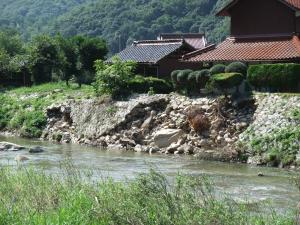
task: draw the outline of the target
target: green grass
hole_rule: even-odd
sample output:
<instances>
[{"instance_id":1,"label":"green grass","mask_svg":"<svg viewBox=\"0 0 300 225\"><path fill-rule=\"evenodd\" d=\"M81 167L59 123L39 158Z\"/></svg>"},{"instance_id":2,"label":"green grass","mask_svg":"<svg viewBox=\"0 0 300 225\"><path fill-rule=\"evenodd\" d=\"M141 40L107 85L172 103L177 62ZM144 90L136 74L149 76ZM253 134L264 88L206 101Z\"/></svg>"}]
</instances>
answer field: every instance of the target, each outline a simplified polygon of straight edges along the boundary
<instances>
[{"instance_id":1,"label":"green grass","mask_svg":"<svg viewBox=\"0 0 300 225\"><path fill-rule=\"evenodd\" d=\"M211 225L248 225L252 224L263 225L286 225L293 224L296 217L293 213L280 215L271 210L265 210L264 214L251 212L247 205L240 205L229 199L217 200L213 193L212 187L208 179L204 177L192 177L179 174L171 185L167 178L161 174L152 170L147 174L140 174L134 180L122 182L116 182L109 178L104 178L97 181L92 181L90 174L84 175L70 167L61 176L47 175L43 171L28 170L22 167L16 170L5 168L0 169L0 224L29 224L33 225L50 224L68 224L72 225L81 224L123 224L147 225L154 224L192 225L196 224Z\"/></svg>"},{"instance_id":2,"label":"green grass","mask_svg":"<svg viewBox=\"0 0 300 225\"><path fill-rule=\"evenodd\" d=\"M45 109L52 104L62 102L69 98L78 99L90 98L94 96L93 88L90 86L84 85L79 89L74 83L69 86L62 82L57 83L51 83L35 86L12 89L8 89L0 93L0 100L1 104L0 113L0 130L15 131L25 137L40 137L41 134L46 124Z\"/></svg>"}]
</instances>

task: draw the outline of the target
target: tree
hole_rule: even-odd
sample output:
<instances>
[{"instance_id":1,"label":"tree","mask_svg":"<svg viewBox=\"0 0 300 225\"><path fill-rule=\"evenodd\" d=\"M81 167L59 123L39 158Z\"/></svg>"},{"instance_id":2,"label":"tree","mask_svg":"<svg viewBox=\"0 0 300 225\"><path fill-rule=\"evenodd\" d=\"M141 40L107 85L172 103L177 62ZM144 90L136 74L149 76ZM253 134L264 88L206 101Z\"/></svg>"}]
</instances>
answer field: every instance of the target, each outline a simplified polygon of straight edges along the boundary
<instances>
[{"instance_id":1,"label":"tree","mask_svg":"<svg viewBox=\"0 0 300 225\"><path fill-rule=\"evenodd\" d=\"M123 62L118 58L114 58L111 65L106 64L101 60L97 60L95 64L96 71L96 80L93 84L95 91L97 95L108 94L115 98L115 97L119 97L128 94L129 90L128 85L130 81L134 76L133 72L136 67L136 62Z\"/></svg>"},{"instance_id":2,"label":"tree","mask_svg":"<svg viewBox=\"0 0 300 225\"><path fill-rule=\"evenodd\" d=\"M3 82L7 79L7 75L9 62L10 58L6 51L0 49L0 81Z\"/></svg>"},{"instance_id":3,"label":"tree","mask_svg":"<svg viewBox=\"0 0 300 225\"><path fill-rule=\"evenodd\" d=\"M95 73L96 73L94 65L96 60L103 60L105 57L108 51L106 44L104 40L100 38L96 38L84 36L76 36L71 39L72 43L77 47L79 55L79 62L77 66L78 71L79 72L74 74L76 78L77 83L78 83L80 87L82 83L88 83L88 84L92 83L95 79Z\"/></svg>"},{"instance_id":4,"label":"tree","mask_svg":"<svg viewBox=\"0 0 300 225\"><path fill-rule=\"evenodd\" d=\"M0 49L5 50L8 55L10 56L14 56L18 54L23 54L25 51L23 42L21 38L18 33L12 30L5 30L0 32Z\"/></svg>"},{"instance_id":5,"label":"tree","mask_svg":"<svg viewBox=\"0 0 300 225\"><path fill-rule=\"evenodd\" d=\"M82 36L76 36L73 38L74 44L75 42L79 50L80 60L82 64L82 69L85 70L92 72L95 72L95 69L94 64L96 60L104 60L106 55L108 52L107 45L106 47L106 42L101 38Z\"/></svg>"},{"instance_id":6,"label":"tree","mask_svg":"<svg viewBox=\"0 0 300 225\"><path fill-rule=\"evenodd\" d=\"M62 67L62 75L61 79L65 81L68 86L69 84L69 80L73 77L71 76L79 77L81 73L82 63L81 65L78 46L77 46L72 39L63 38L62 36L57 36L56 39L61 51L65 58L64 63Z\"/></svg>"},{"instance_id":7,"label":"tree","mask_svg":"<svg viewBox=\"0 0 300 225\"><path fill-rule=\"evenodd\" d=\"M30 75L31 77L30 68L30 56L26 54L22 54L24 55L17 55L11 58L9 64L9 70L12 72L17 79L19 74L22 78L22 82L24 86L27 86L31 84Z\"/></svg>"},{"instance_id":8,"label":"tree","mask_svg":"<svg viewBox=\"0 0 300 225\"><path fill-rule=\"evenodd\" d=\"M50 82L52 79L52 74L53 72L61 70L63 66L66 62L66 60L55 39L45 35L41 35L36 37L31 44L30 49L29 48L31 59L31 63L32 81L37 84L46 82Z\"/></svg>"}]
</instances>

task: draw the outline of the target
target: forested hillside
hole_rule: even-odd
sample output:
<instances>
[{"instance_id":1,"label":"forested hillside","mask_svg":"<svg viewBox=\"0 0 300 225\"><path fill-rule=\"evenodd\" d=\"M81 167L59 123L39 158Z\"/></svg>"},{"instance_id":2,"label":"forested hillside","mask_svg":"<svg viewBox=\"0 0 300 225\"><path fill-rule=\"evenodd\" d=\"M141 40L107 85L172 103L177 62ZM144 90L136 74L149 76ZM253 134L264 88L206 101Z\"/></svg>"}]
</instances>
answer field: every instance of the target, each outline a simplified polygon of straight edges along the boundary
<instances>
[{"instance_id":1,"label":"forested hillside","mask_svg":"<svg viewBox=\"0 0 300 225\"><path fill-rule=\"evenodd\" d=\"M118 0L14 0L0 0L0 27L12 27L18 30L26 40L31 38L31 37L41 33L47 33L54 34L58 32L66 36L71 36L77 34L86 34L94 36L100 36L106 39L110 47L111 52L117 52L136 39L144 39L155 38L159 33L166 32L205 32L211 42L217 42L223 39L228 33L228 20L214 17L217 10L229 0L132 0L128 1Z\"/></svg>"}]
</instances>

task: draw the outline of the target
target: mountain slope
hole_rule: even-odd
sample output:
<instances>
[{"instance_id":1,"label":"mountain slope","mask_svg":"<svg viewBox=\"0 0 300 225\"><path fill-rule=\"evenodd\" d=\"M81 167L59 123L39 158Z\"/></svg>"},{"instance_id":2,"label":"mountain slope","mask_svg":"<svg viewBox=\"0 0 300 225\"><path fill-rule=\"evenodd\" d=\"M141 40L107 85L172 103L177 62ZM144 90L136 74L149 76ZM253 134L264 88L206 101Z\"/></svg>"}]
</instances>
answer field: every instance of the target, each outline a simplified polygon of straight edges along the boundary
<instances>
[{"instance_id":1,"label":"mountain slope","mask_svg":"<svg viewBox=\"0 0 300 225\"><path fill-rule=\"evenodd\" d=\"M139 39L151 39L156 37L159 33L168 32L206 32L210 41L217 42L223 39L228 33L228 19L218 18L214 16L217 10L229 0L130 0L126 1L120 0L20 0L0 0L0 27L10 26L18 29L26 39L39 33L47 33L54 34L58 32L66 36L71 36L77 34L86 34L94 36L100 36L106 39L110 47L111 52L116 52L123 48L134 40Z\"/></svg>"}]
</instances>

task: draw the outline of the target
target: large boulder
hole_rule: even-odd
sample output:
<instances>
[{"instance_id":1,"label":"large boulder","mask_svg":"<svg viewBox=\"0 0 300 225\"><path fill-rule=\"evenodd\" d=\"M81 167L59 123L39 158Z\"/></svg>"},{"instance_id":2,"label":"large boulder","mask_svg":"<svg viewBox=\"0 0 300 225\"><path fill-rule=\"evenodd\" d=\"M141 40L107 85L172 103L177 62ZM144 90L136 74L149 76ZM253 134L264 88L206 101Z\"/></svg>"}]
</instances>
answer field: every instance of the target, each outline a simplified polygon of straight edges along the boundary
<instances>
[{"instance_id":1,"label":"large boulder","mask_svg":"<svg viewBox=\"0 0 300 225\"><path fill-rule=\"evenodd\" d=\"M173 143L177 142L183 134L183 131L179 129L162 129L160 130L154 134L154 142L157 147L162 148L166 148L170 146Z\"/></svg>"},{"instance_id":2,"label":"large boulder","mask_svg":"<svg viewBox=\"0 0 300 225\"><path fill-rule=\"evenodd\" d=\"M0 142L0 151L19 151L27 149L23 146L18 145L13 143L5 142Z\"/></svg>"}]
</instances>

